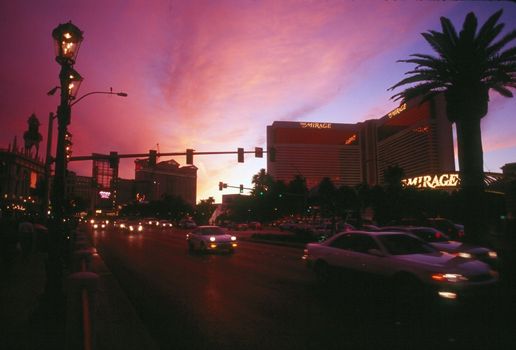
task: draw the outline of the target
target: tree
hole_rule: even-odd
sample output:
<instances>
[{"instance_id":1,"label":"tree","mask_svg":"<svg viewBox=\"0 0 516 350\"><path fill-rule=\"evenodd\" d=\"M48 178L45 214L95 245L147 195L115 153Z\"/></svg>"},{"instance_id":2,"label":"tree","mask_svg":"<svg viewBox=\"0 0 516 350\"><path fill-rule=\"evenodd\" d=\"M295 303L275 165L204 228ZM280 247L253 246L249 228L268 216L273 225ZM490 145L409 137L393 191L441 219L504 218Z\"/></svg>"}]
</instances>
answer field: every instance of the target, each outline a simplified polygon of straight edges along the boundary
<instances>
[{"instance_id":1,"label":"tree","mask_svg":"<svg viewBox=\"0 0 516 350\"><path fill-rule=\"evenodd\" d=\"M516 30L512 30L500 39L495 41L504 27L504 23L497 23L502 14L502 9L492 15L477 32L478 23L475 14L471 12L466 16L462 29L458 35L450 20L444 17L440 19L442 32L431 30L422 34L424 38L438 55L414 54L408 59L399 61L416 64L415 69L406 73L408 77L388 89L391 90L407 84L416 84L393 96L394 100L406 101L419 96L425 101L440 93L444 93L447 105L447 114L450 121L456 124L459 164L461 179L461 189L464 195L464 203L466 211L465 224L466 235L475 241L485 232L482 217L482 199L484 188L483 156L480 121L488 113L489 90L492 89L506 97L514 97L509 88L516 88L516 46L502 51L506 45L516 38Z\"/></svg>"},{"instance_id":2,"label":"tree","mask_svg":"<svg viewBox=\"0 0 516 350\"><path fill-rule=\"evenodd\" d=\"M260 169L260 170L257 174L253 175L252 182L254 185L254 189L253 187L252 193L254 196L263 195L265 194L273 183L274 181L273 177L267 173L265 169Z\"/></svg>"},{"instance_id":3,"label":"tree","mask_svg":"<svg viewBox=\"0 0 516 350\"><path fill-rule=\"evenodd\" d=\"M199 225L204 225L208 224L209 220L216 208L215 201L213 197L209 197L208 199L201 200L196 206L194 212L194 218L195 222Z\"/></svg>"}]
</instances>

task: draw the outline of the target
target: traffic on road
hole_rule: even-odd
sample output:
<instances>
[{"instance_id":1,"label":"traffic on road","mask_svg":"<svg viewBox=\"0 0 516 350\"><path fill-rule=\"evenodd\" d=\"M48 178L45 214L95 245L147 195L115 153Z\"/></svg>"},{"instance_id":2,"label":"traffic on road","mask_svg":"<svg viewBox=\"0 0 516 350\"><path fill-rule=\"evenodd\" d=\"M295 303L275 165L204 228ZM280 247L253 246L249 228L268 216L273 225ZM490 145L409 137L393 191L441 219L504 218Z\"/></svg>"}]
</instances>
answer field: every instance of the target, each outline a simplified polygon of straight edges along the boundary
<instances>
[{"instance_id":1,"label":"traffic on road","mask_svg":"<svg viewBox=\"0 0 516 350\"><path fill-rule=\"evenodd\" d=\"M197 249L202 241L192 242L194 235L203 236L205 244L218 244L218 235L193 233L195 229L172 227L166 228L145 224L142 233L126 233L111 226L101 229L88 225L93 242L111 270L115 274L146 325L162 347L213 349L234 348L263 349L408 347L411 343L440 348L478 346L491 348L514 342L514 299L504 286L503 271L497 272L481 261L441 251L407 232L381 232L351 231L335 235L321 243L309 243L307 247L258 243L251 238L259 232L255 230L222 230L225 244L237 244L233 253ZM259 234L292 235L292 233L262 228ZM321 269L323 257L328 269ZM474 291L474 298L464 298ZM366 246L364 236L372 246ZM433 298L427 298L430 290ZM190 243L195 245L192 252Z\"/></svg>"}]
</instances>

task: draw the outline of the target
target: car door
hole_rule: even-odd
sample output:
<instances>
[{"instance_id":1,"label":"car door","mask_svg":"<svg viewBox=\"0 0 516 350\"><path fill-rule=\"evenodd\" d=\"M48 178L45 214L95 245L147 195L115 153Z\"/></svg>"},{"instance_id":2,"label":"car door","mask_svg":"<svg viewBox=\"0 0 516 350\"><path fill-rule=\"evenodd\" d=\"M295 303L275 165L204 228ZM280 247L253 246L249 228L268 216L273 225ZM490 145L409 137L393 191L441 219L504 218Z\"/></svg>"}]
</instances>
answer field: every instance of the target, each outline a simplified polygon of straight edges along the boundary
<instances>
[{"instance_id":1,"label":"car door","mask_svg":"<svg viewBox=\"0 0 516 350\"><path fill-rule=\"evenodd\" d=\"M357 244L357 234L345 234L338 237L330 243L330 248L328 251L327 257L327 262L331 265L340 269L345 270L349 272L355 272L360 271L360 264L359 260L356 255L355 247Z\"/></svg>"}]
</instances>

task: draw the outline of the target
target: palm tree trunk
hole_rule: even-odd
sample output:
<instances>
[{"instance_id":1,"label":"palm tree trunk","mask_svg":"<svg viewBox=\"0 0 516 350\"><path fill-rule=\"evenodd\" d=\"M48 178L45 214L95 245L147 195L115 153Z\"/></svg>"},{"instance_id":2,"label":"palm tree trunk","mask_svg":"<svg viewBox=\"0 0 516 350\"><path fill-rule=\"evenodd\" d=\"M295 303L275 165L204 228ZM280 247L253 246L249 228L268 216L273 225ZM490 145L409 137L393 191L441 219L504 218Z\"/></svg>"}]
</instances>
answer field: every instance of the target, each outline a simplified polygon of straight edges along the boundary
<instances>
[{"instance_id":1,"label":"palm tree trunk","mask_svg":"<svg viewBox=\"0 0 516 350\"><path fill-rule=\"evenodd\" d=\"M484 241L487 237L487 225L484 208L484 197L483 199L484 190L483 153L481 137L481 117L474 117L464 119L456 122L457 132L458 153L461 182L462 208L465 230L465 239L474 242Z\"/></svg>"}]
</instances>

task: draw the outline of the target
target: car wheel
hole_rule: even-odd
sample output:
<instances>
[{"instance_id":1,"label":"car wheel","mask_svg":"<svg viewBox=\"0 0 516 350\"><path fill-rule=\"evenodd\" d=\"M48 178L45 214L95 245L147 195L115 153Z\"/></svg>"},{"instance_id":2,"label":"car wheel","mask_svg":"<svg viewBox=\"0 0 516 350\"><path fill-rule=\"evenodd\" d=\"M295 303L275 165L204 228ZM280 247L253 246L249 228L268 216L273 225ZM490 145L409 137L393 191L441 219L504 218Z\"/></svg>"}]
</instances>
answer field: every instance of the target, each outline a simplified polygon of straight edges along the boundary
<instances>
[{"instance_id":1,"label":"car wheel","mask_svg":"<svg viewBox=\"0 0 516 350\"><path fill-rule=\"evenodd\" d=\"M203 241L202 243L201 241L200 245L200 249L199 247L201 253L206 253L207 249L206 250L206 246Z\"/></svg>"},{"instance_id":2,"label":"car wheel","mask_svg":"<svg viewBox=\"0 0 516 350\"><path fill-rule=\"evenodd\" d=\"M195 249L194 250L194 246L192 242L190 240L188 243L188 249L190 253L193 253Z\"/></svg>"},{"instance_id":3,"label":"car wheel","mask_svg":"<svg viewBox=\"0 0 516 350\"><path fill-rule=\"evenodd\" d=\"M323 261L318 261L315 266L314 269L317 280L320 284L325 285L326 285L331 281L332 277L331 269L327 263Z\"/></svg>"}]
</instances>

